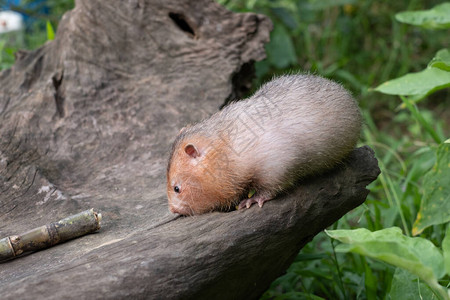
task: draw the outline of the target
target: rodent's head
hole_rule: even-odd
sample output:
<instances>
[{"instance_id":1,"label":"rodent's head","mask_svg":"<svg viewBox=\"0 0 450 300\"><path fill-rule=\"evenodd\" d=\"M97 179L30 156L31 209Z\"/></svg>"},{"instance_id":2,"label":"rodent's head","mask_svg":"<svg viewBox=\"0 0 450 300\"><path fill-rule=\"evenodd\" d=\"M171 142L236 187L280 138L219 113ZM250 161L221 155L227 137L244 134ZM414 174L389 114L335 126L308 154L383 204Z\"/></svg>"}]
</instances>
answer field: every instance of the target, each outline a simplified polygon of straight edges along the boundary
<instances>
[{"instance_id":1,"label":"rodent's head","mask_svg":"<svg viewBox=\"0 0 450 300\"><path fill-rule=\"evenodd\" d=\"M224 148L226 145L222 142L216 142L209 138L196 136L186 137L183 134L177 138L174 144L167 171L167 192L170 212L186 215L191 215L205 213L220 208L226 208L231 206L236 200L239 190L233 183L233 176L230 165L229 159Z\"/></svg>"}]
</instances>

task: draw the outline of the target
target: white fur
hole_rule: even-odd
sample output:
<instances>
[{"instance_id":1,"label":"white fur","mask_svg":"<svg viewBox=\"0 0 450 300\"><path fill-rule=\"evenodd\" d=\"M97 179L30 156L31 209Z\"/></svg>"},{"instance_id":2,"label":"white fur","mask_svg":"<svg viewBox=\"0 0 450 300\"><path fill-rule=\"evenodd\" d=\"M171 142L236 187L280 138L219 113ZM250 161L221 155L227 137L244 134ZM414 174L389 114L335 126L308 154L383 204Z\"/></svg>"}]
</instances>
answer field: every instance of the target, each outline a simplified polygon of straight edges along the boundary
<instances>
[{"instance_id":1,"label":"white fur","mask_svg":"<svg viewBox=\"0 0 450 300\"><path fill-rule=\"evenodd\" d=\"M264 85L250 98L230 104L217 114L193 127L192 132L205 131L207 134L229 140L229 154L227 158L236 162L235 167L241 169L238 173L252 170L257 184L270 190L279 190L289 181L328 169L333 166L352 150L360 136L361 118L357 103L341 85L321 77L310 75L290 75L277 78Z\"/></svg>"}]
</instances>

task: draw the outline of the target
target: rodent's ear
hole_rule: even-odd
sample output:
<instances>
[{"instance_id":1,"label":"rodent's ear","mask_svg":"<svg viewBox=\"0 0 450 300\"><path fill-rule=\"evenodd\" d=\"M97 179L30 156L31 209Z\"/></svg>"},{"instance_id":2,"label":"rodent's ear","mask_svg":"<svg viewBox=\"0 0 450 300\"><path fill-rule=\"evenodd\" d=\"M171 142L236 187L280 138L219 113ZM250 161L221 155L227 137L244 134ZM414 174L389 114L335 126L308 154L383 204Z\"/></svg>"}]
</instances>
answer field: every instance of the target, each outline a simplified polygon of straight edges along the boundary
<instances>
[{"instance_id":1,"label":"rodent's ear","mask_svg":"<svg viewBox=\"0 0 450 300\"><path fill-rule=\"evenodd\" d=\"M192 144L187 144L184 149L186 154L193 158L196 158L200 156L200 154L196 147Z\"/></svg>"}]
</instances>

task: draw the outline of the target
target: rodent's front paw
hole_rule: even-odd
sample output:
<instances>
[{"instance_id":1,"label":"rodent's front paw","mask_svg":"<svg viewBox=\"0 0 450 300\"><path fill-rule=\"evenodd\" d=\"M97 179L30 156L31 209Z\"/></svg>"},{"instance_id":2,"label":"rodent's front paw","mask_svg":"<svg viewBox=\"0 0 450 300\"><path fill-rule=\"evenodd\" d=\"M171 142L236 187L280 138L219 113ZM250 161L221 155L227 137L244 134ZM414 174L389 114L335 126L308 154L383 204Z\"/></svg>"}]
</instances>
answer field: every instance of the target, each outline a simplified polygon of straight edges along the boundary
<instances>
[{"instance_id":1,"label":"rodent's front paw","mask_svg":"<svg viewBox=\"0 0 450 300\"><path fill-rule=\"evenodd\" d=\"M256 195L250 198L244 199L239 203L237 209L250 208L252 204L257 203L259 207L262 207L264 203L265 202L271 200L272 198L268 196L264 195Z\"/></svg>"}]
</instances>

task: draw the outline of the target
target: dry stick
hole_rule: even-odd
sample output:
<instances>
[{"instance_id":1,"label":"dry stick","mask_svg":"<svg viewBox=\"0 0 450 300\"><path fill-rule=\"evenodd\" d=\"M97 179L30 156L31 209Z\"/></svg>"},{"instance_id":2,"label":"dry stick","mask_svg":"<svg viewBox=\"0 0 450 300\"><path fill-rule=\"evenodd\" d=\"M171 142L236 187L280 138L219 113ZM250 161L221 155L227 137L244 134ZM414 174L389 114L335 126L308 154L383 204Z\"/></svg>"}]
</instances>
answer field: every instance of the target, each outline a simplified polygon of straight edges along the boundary
<instances>
[{"instance_id":1,"label":"dry stick","mask_svg":"<svg viewBox=\"0 0 450 300\"><path fill-rule=\"evenodd\" d=\"M93 207L92 209L84 211L75 215L70 216L57 222L51 223L31 230L23 234L6 237L0 240L0 261L14 258L26 252L39 250L50 247L68 240L79 237L86 234L94 232L100 229L101 214L94 212Z\"/></svg>"}]
</instances>

